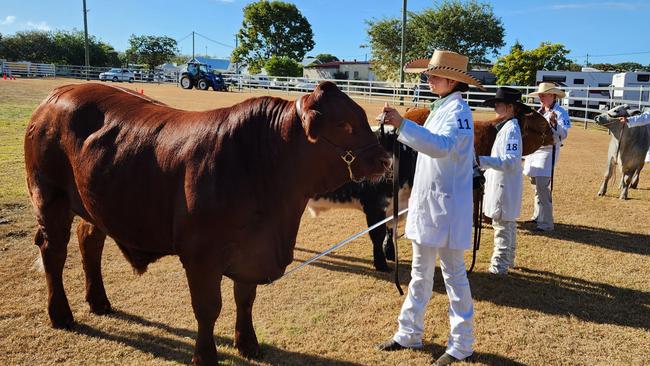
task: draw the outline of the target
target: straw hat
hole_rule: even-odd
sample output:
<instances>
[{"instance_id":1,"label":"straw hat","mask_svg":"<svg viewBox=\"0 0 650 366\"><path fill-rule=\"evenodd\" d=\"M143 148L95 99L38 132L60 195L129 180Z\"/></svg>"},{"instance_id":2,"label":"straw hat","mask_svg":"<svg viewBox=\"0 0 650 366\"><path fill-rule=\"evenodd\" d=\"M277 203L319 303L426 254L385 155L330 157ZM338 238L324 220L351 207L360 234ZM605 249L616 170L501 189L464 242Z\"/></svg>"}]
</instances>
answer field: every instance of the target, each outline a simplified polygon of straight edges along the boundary
<instances>
[{"instance_id":1,"label":"straw hat","mask_svg":"<svg viewBox=\"0 0 650 366\"><path fill-rule=\"evenodd\" d=\"M467 73L468 57L450 51L436 50L430 59L422 58L410 61L404 66L404 72L409 73L422 73L441 77L462 82L467 84L476 86L482 90L485 90L480 82L475 78Z\"/></svg>"},{"instance_id":2,"label":"straw hat","mask_svg":"<svg viewBox=\"0 0 650 366\"><path fill-rule=\"evenodd\" d=\"M564 98L565 96L565 92L558 88L557 85L551 82L543 82L538 85L538 89L534 92L529 94L528 96L533 97L539 96L539 94L553 94L559 97L560 98Z\"/></svg>"},{"instance_id":3,"label":"straw hat","mask_svg":"<svg viewBox=\"0 0 650 366\"><path fill-rule=\"evenodd\" d=\"M494 107L496 102L501 102L510 104L517 105L521 108L521 110L527 113L532 109L525 104L521 102L522 95L521 91L513 88L507 87L499 87L496 92L495 97L485 100L483 104L490 107Z\"/></svg>"}]
</instances>

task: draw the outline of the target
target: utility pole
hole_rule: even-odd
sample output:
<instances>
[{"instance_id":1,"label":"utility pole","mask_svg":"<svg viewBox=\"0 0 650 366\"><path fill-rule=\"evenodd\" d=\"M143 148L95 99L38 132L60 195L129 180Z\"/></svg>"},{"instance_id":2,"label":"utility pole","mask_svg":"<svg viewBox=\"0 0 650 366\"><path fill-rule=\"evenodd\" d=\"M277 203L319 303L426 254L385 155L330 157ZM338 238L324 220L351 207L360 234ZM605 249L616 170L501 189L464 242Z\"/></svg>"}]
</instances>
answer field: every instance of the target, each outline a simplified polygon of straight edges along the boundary
<instances>
[{"instance_id":1,"label":"utility pole","mask_svg":"<svg viewBox=\"0 0 650 366\"><path fill-rule=\"evenodd\" d=\"M196 58L195 57L195 33L193 30L192 35L192 59Z\"/></svg>"},{"instance_id":2,"label":"utility pole","mask_svg":"<svg viewBox=\"0 0 650 366\"><path fill-rule=\"evenodd\" d=\"M405 77L404 73L405 55L405 44L406 24L407 0L403 0L402 17L402 26L401 43L400 66L400 94L404 86L404 81ZM401 104L403 105L403 97L399 98L402 102Z\"/></svg>"},{"instance_id":3,"label":"utility pole","mask_svg":"<svg viewBox=\"0 0 650 366\"><path fill-rule=\"evenodd\" d=\"M84 25L84 33L85 39L84 43L85 53L85 71L86 79L88 82L89 78L88 72L89 66L89 53L88 36L87 15L86 0L83 0Z\"/></svg>"},{"instance_id":4,"label":"utility pole","mask_svg":"<svg viewBox=\"0 0 650 366\"><path fill-rule=\"evenodd\" d=\"M586 64L585 66L589 67L589 55L587 52L586 57Z\"/></svg>"}]
</instances>

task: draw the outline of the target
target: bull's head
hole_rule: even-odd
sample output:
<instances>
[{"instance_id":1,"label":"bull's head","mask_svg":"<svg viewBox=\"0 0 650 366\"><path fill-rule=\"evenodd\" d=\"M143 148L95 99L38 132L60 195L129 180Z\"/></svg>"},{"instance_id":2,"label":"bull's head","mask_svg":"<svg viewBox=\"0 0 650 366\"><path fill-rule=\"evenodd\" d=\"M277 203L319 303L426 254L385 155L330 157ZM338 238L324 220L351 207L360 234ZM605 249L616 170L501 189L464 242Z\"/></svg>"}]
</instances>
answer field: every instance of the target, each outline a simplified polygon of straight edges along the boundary
<instances>
[{"instance_id":1,"label":"bull's head","mask_svg":"<svg viewBox=\"0 0 650 366\"><path fill-rule=\"evenodd\" d=\"M523 146L522 155L527 155L532 153L542 146L552 145L554 142L551 128L547 120L539 113L533 110L531 110L523 116L522 121L519 121L522 134Z\"/></svg>"},{"instance_id":2,"label":"bull's head","mask_svg":"<svg viewBox=\"0 0 650 366\"><path fill-rule=\"evenodd\" d=\"M627 104L623 104L615 107L606 112L599 115L594 118L594 120L598 125L606 127L611 130L618 130L621 126L619 119L621 117L627 117L636 115L641 113L641 111L637 109L631 109Z\"/></svg>"},{"instance_id":3,"label":"bull's head","mask_svg":"<svg viewBox=\"0 0 650 366\"><path fill-rule=\"evenodd\" d=\"M339 170L352 180L357 181L367 178L378 181L390 167L390 159L385 150L378 144L377 139L370 127L364 110L348 96L339 90L333 82L321 82L311 94L299 98L296 104L297 113L300 117L308 141L318 146L322 152L323 157L336 156L336 166L346 170Z\"/></svg>"}]
</instances>

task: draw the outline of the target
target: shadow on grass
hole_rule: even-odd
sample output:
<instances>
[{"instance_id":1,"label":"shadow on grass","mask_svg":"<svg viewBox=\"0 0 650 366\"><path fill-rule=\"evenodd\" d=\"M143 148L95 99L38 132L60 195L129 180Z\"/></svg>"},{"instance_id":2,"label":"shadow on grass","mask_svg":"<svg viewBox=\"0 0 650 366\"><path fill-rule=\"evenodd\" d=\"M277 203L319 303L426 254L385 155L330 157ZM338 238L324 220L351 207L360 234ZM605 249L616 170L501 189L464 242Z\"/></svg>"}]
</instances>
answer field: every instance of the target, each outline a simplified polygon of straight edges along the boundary
<instances>
[{"instance_id":1,"label":"shadow on grass","mask_svg":"<svg viewBox=\"0 0 650 366\"><path fill-rule=\"evenodd\" d=\"M97 329L86 324L76 323L73 328L73 332L94 338L101 339L126 345L152 355L157 358L177 362L181 364L188 364L192 359L194 344L197 335L196 331L175 327L162 323L146 319L139 316L121 311L117 311L109 316L115 320L159 329L179 337L185 338L185 341L170 338L148 332L135 332ZM256 361L269 363L275 365L326 365L357 366L361 364L287 351L267 344L260 344L262 356ZM227 354L220 352L220 346L233 344L233 339L229 337L214 336L221 362L238 365L249 365L255 363L244 358Z\"/></svg>"},{"instance_id":2,"label":"shadow on grass","mask_svg":"<svg viewBox=\"0 0 650 366\"><path fill-rule=\"evenodd\" d=\"M606 249L635 254L650 255L650 236L636 233L620 232L606 229L577 225L555 223L555 230L551 232L535 232L536 235L543 235L547 237L600 247ZM519 227L525 230L531 230L535 227L530 224L520 224Z\"/></svg>"},{"instance_id":3,"label":"shadow on grass","mask_svg":"<svg viewBox=\"0 0 650 366\"><path fill-rule=\"evenodd\" d=\"M491 302L499 305L536 311L548 314L575 317L588 322L619 325L643 329L650 329L650 292L623 288L543 271L525 268L517 268L506 276L497 278L487 272L477 272L470 275L470 281L474 299Z\"/></svg>"},{"instance_id":4,"label":"shadow on grass","mask_svg":"<svg viewBox=\"0 0 650 366\"><path fill-rule=\"evenodd\" d=\"M650 330L650 292L624 288L548 272L525 268L517 268L504 277L495 278L495 276L477 269L469 277L474 300L488 301L499 305L532 310L554 315L573 316L588 322L619 325ZM340 255L314 262L314 266L329 270L359 275L363 275L387 281L386 291L393 291L393 274L378 272L373 269L370 261L351 258L356 262L367 263L367 266L347 263L348 257ZM410 260L400 263L400 280L403 290L407 289L410 278ZM435 272L434 290L437 294L446 295L446 293L439 266Z\"/></svg>"},{"instance_id":5,"label":"shadow on grass","mask_svg":"<svg viewBox=\"0 0 650 366\"><path fill-rule=\"evenodd\" d=\"M473 363L479 363L488 365L511 366L525 366L526 364L521 363L499 355L489 353L475 352L466 362ZM433 361L434 360L445 352L446 348L444 346L436 344L425 344L421 351L433 355Z\"/></svg>"}]
</instances>

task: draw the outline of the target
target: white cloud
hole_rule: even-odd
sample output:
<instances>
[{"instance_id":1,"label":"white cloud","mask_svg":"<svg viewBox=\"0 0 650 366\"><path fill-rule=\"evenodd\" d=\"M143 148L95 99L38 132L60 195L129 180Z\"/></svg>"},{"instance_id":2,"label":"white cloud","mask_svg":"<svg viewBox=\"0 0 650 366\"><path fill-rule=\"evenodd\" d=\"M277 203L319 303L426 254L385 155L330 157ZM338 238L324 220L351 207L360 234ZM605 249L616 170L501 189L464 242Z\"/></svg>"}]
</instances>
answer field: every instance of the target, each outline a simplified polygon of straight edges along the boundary
<instances>
[{"instance_id":1,"label":"white cloud","mask_svg":"<svg viewBox=\"0 0 650 366\"><path fill-rule=\"evenodd\" d=\"M41 31L47 31L51 30L50 26L45 21L37 22L28 21L27 23L21 24L23 28L40 30Z\"/></svg>"},{"instance_id":2,"label":"white cloud","mask_svg":"<svg viewBox=\"0 0 650 366\"><path fill-rule=\"evenodd\" d=\"M10 15L8 16L6 16L5 19L0 21L0 24L3 25L8 25L12 24L16 20L16 16Z\"/></svg>"},{"instance_id":3,"label":"white cloud","mask_svg":"<svg viewBox=\"0 0 650 366\"><path fill-rule=\"evenodd\" d=\"M233 0L216 0L217 2L224 3L232 3L235 1Z\"/></svg>"}]
</instances>

